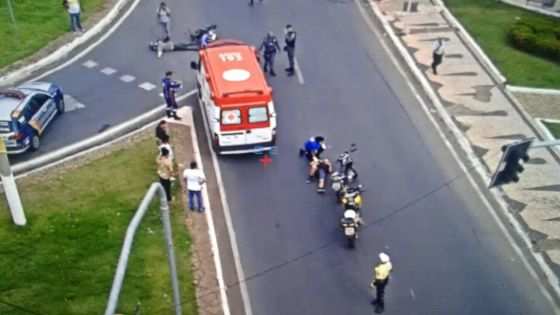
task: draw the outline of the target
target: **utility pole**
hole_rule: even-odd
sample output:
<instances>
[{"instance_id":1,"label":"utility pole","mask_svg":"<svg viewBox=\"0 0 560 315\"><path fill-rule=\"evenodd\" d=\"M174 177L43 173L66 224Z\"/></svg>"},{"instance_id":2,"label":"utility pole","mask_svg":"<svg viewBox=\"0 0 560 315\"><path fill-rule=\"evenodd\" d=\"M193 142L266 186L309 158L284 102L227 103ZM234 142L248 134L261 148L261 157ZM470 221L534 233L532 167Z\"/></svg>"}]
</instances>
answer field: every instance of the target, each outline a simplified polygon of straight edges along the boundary
<instances>
[{"instance_id":1,"label":"utility pole","mask_svg":"<svg viewBox=\"0 0 560 315\"><path fill-rule=\"evenodd\" d=\"M26 218L13 174L11 170L10 164L8 159L7 152L4 140L0 138L0 176L8 204L14 223L19 226L26 226Z\"/></svg>"},{"instance_id":2,"label":"utility pole","mask_svg":"<svg viewBox=\"0 0 560 315\"><path fill-rule=\"evenodd\" d=\"M510 183L517 183L519 180L519 174L523 172L524 168L521 162L528 162L530 158L528 152L532 149L544 148L554 146L560 145L560 140L540 141L536 141L533 137L505 145L502 148L503 154L489 185L490 188Z\"/></svg>"}]
</instances>

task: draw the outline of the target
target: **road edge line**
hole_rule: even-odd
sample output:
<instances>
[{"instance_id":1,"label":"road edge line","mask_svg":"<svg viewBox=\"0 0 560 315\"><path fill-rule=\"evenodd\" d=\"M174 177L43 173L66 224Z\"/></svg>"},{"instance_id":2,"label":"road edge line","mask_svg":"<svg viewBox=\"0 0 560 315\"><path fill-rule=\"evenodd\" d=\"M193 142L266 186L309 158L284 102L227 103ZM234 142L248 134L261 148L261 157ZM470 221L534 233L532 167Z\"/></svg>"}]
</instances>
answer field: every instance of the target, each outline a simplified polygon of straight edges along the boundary
<instances>
[{"instance_id":1,"label":"road edge line","mask_svg":"<svg viewBox=\"0 0 560 315\"><path fill-rule=\"evenodd\" d=\"M208 232L211 244L213 258L216 270L216 276L219 284L222 308L224 315L230 315L231 313L226 292L227 288L226 288L224 279L221 259L220 254L212 212L207 188L206 185L203 189L203 196L205 203L207 206L205 214L208 224ZM204 172L204 168L202 159L200 153L196 128L194 122L194 118L192 112L192 108L188 107L183 107L186 112L188 117L187 119L190 123L191 131L191 140L193 144L193 152L196 157L196 160L200 168ZM181 177L182 173L178 176Z\"/></svg>"},{"instance_id":2,"label":"road edge line","mask_svg":"<svg viewBox=\"0 0 560 315\"><path fill-rule=\"evenodd\" d=\"M483 202L486 206L502 232L531 275L536 280L537 285L556 313L560 313L550 292L544 286L537 272L524 255L520 247L493 208L459 157L457 153L431 114L416 89L408 80L404 71L383 40L383 38L367 18L367 14L358 0L354 0L368 26L379 40L390 58L413 93L422 105L422 108L434 126L456 161ZM469 161L475 165L480 163L473 151L468 141L455 125L432 89L425 85L429 84L419 71L406 50L399 41L377 7L370 0L368 4L401 55L431 101L445 124L452 132L459 145L465 152ZM536 261L553 291L560 297L560 289L558 285L558 279L544 259L541 254L532 252L529 239L518 221L512 216L502 194L494 190L490 192L510 224ZM481 179L489 179L487 174L479 168L475 168Z\"/></svg>"},{"instance_id":3,"label":"road edge line","mask_svg":"<svg viewBox=\"0 0 560 315\"><path fill-rule=\"evenodd\" d=\"M246 315L253 315L249 296L245 280L245 275L241 264L235 231L233 227L229 205L227 202L227 198L225 188L216 154L213 148L210 136L211 134L207 122L206 112L205 111L200 104L200 99L196 100L202 114L204 127L210 152L212 157L212 162L215 170L218 187L220 193L222 206L224 210L224 216L233 256L242 298L242 301Z\"/></svg>"}]
</instances>

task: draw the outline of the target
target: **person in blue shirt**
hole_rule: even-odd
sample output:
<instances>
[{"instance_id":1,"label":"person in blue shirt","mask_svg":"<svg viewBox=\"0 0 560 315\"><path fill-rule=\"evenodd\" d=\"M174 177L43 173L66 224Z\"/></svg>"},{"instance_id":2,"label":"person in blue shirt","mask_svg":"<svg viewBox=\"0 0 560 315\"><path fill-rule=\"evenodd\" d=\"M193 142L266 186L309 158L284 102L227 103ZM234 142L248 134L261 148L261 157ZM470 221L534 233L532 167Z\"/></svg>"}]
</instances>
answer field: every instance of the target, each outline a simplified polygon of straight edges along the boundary
<instances>
[{"instance_id":1,"label":"person in blue shirt","mask_svg":"<svg viewBox=\"0 0 560 315\"><path fill-rule=\"evenodd\" d=\"M182 88L181 82L172 79L173 73L172 71L167 71L164 78L162 80L163 95L167 106L166 110L166 114L168 118L173 118L177 120L181 120L181 118L177 115L177 111L178 107L175 94L178 89Z\"/></svg>"},{"instance_id":2,"label":"person in blue shirt","mask_svg":"<svg viewBox=\"0 0 560 315\"><path fill-rule=\"evenodd\" d=\"M324 141L324 137L320 136L316 136L309 139L305 142L302 149L300 149L300 156L304 156L305 155L309 162L313 161L313 157L315 157L319 158L321 153L323 152L325 148Z\"/></svg>"}]
</instances>

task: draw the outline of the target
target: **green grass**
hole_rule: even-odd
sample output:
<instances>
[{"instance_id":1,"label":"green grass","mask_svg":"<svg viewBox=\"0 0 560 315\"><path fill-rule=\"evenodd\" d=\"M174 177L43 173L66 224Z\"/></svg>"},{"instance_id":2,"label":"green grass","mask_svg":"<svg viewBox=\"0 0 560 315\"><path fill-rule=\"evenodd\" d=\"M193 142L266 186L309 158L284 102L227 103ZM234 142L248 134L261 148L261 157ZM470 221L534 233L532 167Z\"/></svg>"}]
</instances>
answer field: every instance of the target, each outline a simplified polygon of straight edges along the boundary
<instances>
[{"instance_id":1,"label":"green grass","mask_svg":"<svg viewBox=\"0 0 560 315\"><path fill-rule=\"evenodd\" d=\"M543 121L543 123L556 139L560 139L560 123L554 123Z\"/></svg>"},{"instance_id":2,"label":"green grass","mask_svg":"<svg viewBox=\"0 0 560 315\"><path fill-rule=\"evenodd\" d=\"M0 1L0 69L34 53L45 46L51 41L70 30L68 14L62 4L63 0L11 0L17 26L13 26L9 13L6 0ZM81 0L82 14L82 24L93 13L99 10L103 7L105 0Z\"/></svg>"},{"instance_id":3,"label":"green grass","mask_svg":"<svg viewBox=\"0 0 560 315\"><path fill-rule=\"evenodd\" d=\"M150 138L129 149L119 151L78 169L36 182L25 181L19 187L29 224L21 229L12 224L4 201L0 206L0 315L22 315L30 313L5 305L6 301L38 314L103 314L127 226L149 185L156 180L153 142ZM133 246L118 310L125 314L133 314L136 303L141 302L141 314L171 314L173 302L164 241L158 206L154 204L142 222ZM173 204L172 214L174 241L179 272L184 314L197 314L190 258L190 238L183 223L184 215L179 204Z\"/></svg>"},{"instance_id":4,"label":"green grass","mask_svg":"<svg viewBox=\"0 0 560 315\"><path fill-rule=\"evenodd\" d=\"M532 20L553 19L539 14L504 4L495 0L445 0L446 4L453 14L465 27L507 79L510 84L514 85L560 89L560 62L556 63L518 50L508 44L507 39L507 33L511 25L519 18L530 21ZM556 23L560 23L560 19L555 19Z\"/></svg>"}]
</instances>

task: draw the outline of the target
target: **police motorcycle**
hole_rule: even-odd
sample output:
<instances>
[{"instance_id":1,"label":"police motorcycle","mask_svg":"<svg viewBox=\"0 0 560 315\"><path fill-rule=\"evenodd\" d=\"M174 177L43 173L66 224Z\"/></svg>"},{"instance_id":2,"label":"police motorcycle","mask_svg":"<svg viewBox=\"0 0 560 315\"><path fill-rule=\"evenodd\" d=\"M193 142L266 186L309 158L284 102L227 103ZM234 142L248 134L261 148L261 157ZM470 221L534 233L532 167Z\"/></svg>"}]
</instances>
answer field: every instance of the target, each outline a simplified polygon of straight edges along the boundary
<instances>
[{"instance_id":1,"label":"police motorcycle","mask_svg":"<svg viewBox=\"0 0 560 315\"><path fill-rule=\"evenodd\" d=\"M360 211L363 201L362 194L365 190L362 185L356 185L358 186L348 188L344 195L342 202L344 210L340 223L347 241L347 248L355 248L355 242L358 237L358 230L362 222L360 215Z\"/></svg>"},{"instance_id":2,"label":"police motorcycle","mask_svg":"<svg viewBox=\"0 0 560 315\"><path fill-rule=\"evenodd\" d=\"M208 42L216 41L217 37L217 32L216 34L217 24L213 24L206 27L197 29L193 32L189 32L189 34L191 42L193 42L200 43L203 35L208 33Z\"/></svg>"},{"instance_id":3,"label":"police motorcycle","mask_svg":"<svg viewBox=\"0 0 560 315\"><path fill-rule=\"evenodd\" d=\"M348 189L350 184L354 182L357 179L358 175L357 171L353 168L353 160L350 154L358 150L356 144L351 144L350 148L339 155L336 162L337 166L337 170L331 174L331 187L336 194L337 202L341 202L346 190Z\"/></svg>"}]
</instances>

